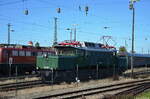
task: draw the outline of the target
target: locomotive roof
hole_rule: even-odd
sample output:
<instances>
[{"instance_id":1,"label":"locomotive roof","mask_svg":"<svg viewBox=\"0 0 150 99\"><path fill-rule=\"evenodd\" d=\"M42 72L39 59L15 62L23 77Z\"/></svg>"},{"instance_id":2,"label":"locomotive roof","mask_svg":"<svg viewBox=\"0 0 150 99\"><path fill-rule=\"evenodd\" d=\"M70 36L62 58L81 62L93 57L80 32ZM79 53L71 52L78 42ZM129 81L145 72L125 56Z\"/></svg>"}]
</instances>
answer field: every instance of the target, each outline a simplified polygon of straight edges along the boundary
<instances>
[{"instance_id":1,"label":"locomotive roof","mask_svg":"<svg viewBox=\"0 0 150 99\"><path fill-rule=\"evenodd\" d=\"M113 46L105 45L101 43L87 42L86 41L82 42L76 41L66 40L64 41L59 43L55 46L69 46L78 47L82 47L95 48L116 48Z\"/></svg>"},{"instance_id":2,"label":"locomotive roof","mask_svg":"<svg viewBox=\"0 0 150 99\"><path fill-rule=\"evenodd\" d=\"M85 47L79 46L81 47L77 46L67 46L57 45L55 46L54 47L54 48L59 49L67 48L70 49L77 49L89 51L95 51L108 52L116 52L118 50L114 49L110 49L102 48L98 47L100 48L96 47L98 48L94 47Z\"/></svg>"},{"instance_id":3,"label":"locomotive roof","mask_svg":"<svg viewBox=\"0 0 150 99\"><path fill-rule=\"evenodd\" d=\"M150 54L144 54L134 53L133 56L136 57L150 57ZM133 54L131 53L127 53L128 56L131 56Z\"/></svg>"},{"instance_id":4,"label":"locomotive roof","mask_svg":"<svg viewBox=\"0 0 150 99\"><path fill-rule=\"evenodd\" d=\"M0 44L0 49L4 49L13 50L28 50L33 51L31 50L37 51L35 50L40 51L40 50L43 51L52 51L54 50L50 47L38 47L30 46L22 45L18 45L12 44L8 46L7 44Z\"/></svg>"},{"instance_id":5,"label":"locomotive roof","mask_svg":"<svg viewBox=\"0 0 150 99\"><path fill-rule=\"evenodd\" d=\"M150 57L150 54L144 54L134 53L133 56L136 57ZM122 56L132 56L132 53L125 52L127 53L120 53L117 55Z\"/></svg>"}]
</instances>

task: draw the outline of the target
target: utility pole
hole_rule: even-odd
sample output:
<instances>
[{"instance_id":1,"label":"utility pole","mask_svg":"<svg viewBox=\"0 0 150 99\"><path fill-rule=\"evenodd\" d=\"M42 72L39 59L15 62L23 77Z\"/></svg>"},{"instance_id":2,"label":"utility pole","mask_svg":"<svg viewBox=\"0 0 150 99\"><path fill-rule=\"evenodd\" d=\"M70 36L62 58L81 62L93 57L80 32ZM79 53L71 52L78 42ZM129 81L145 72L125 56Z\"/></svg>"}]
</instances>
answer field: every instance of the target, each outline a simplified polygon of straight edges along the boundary
<instances>
[{"instance_id":1,"label":"utility pole","mask_svg":"<svg viewBox=\"0 0 150 99\"><path fill-rule=\"evenodd\" d=\"M7 61L8 59L9 69L9 76L11 76L11 70L12 66L11 68L12 64L13 59L10 57L10 53L8 51L8 57ZM8 28L8 36L7 34L8 38L7 45L8 43L7 48L10 44L10 32L14 32L14 30L11 30L11 26L13 26L9 23L7 24Z\"/></svg>"},{"instance_id":2,"label":"utility pole","mask_svg":"<svg viewBox=\"0 0 150 99\"><path fill-rule=\"evenodd\" d=\"M7 24L8 28L8 35L7 33L8 38L7 43L9 47L10 44L10 32L14 32L14 30L11 30L11 26L13 26L9 23Z\"/></svg>"},{"instance_id":3,"label":"utility pole","mask_svg":"<svg viewBox=\"0 0 150 99\"><path fill-rule=\"evenodd\" d=\"M12 24L8 23L8 36L7 34L8 38L8 42L7 40L9 46L10 44L10 29L11 25Z\"/></svg>"},{"instance_id":4,"label":"utility pole","mask_svg":"<svg viewBox=\"0 0 150 99\"><path fill-rule=\"evenodd\" d=\"M76 26L74 29L74 41L76 41Z\"/></svg>"},{"instance_id":5,"label":"utility pole","mask_svg":"<svg viewBox=\"0 0 150 99\"><path fill-rule=\"evenodd\" d=\"M73 29L72 28L68 28L65 30L70 30L70 41L72 41L72 33Z\"/></svg>"},{"instance_id":6,"label":"utility pole","mask_svg":"<svg viewBox=\"0 0 150 99\"><path fill-rule=\"evenodd\" d=\"M72 41L72 30L71 28L70 35L70 41Z\"/></svg>"},{"instance_id":7,"label":"utility pole","mask_svg":"<svg viewBox=\"0 0 150 99\"><path fill-rule=\"evenodd\" d=\"M131 75L132 79L134 75L134 69L133 71L134 67L133 69L134 61L134 54L133 56L134 52L134 33L135 19L135 11L134 4L136 1L140 1L138 0L130 0L129 4L130 2L129 7L129 9L132 10L132 49L131 54L132 52L131 59Z\"/></svg>"},{"instance_id":8,"label":"utility pole","mask_svg":"<svg viewBox=\"0 0 150 99\"><path fill-rule=\"evenodd\" d=\"M133 57L134 51L134 29L135 21L134 23L135 19L135 10L133 6L132 13L133 13L132 16L133 14L132 21L132 50L131 63L131 75L133 78L134 74L134 67L133 69L134 61L134 55Z\"/></svg>"},{"instance_id":9,"label":"utility pole","mask_svg":"<svg viewBox=\"0 0 150 99\"><path fill-rule=\"evenodd\" d=\"M59 18L54 17L55 24L54 25L54 38L53 45L56 45L57 43L57 19Z\"/></svg>"},{"instance_id":10,"label":"utility pole","mask_svg":"<svg viewBox=\"0 0 150 99\"><path fill-rule=\"evenodd\" d=\"M125 39L125 46L127 49L128 44L127 46L127 41Z\"/></svg>"},{"instance_id":11,"label":"utility pole","mask_svg":"<svg viewBox=\"0 0 150 99\"><path fill-rule=\"evenodd\" d=\"M77 30L76 27L78 24L73 24L74 28L74 41L76 41L76 33L77 35L76 30Z\"/></svg>"}]
</instances>

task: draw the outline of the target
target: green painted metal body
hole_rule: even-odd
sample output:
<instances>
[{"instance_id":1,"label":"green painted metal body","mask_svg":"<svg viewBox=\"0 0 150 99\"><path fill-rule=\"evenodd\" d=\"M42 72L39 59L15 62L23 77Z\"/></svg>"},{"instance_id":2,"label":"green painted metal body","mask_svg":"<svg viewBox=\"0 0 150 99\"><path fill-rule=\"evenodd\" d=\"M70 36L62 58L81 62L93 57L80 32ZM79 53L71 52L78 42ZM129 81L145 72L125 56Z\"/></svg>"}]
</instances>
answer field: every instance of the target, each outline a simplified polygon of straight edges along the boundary
<instances>
[{"instance_id":1,"label":"green painted metal body","mask_svg":"<svg viewBox=\"0 0 150 99\"><path fill-rule=\"evenodd\" d=\"M98 51L91 51L79 49L73 48L68 48L69 53L71 52L71 54L70 54L66 53L67 48L65 48L65 53L66 54L62 53L62 49L60 52L61 52L61 56L60 54L55 56L48 56L47 58L45 57L37 57L37 67L40 69L52 69L52 68L56 70L64 70L75 69L77 65L80 68L86 68L98 65L98 66L107 67L111 67L115 65L116 63L116 56L115 56L113 51L111 52L106 52L102 51L104 52Z\"/></svg>"},{"instance_id":2,"label":"green painted metal body","mask_svg":"<svg viewBox=\"0 0 150 99\"><path fill-rule=\"evenodd\" d=\"M128 61L128 57L118 57L118 64L120 71L124 71L124 70L128 69L128 64L129 66Z\"/></svg>"},{"instance_id":3,"label":"green painted metal body","mask_svg":"<svg viewBox=\"0 0 150 99\"><path fill-rule=\"evenodd\" d=\"M40 57L37 57L37 66L41 69L53 69L51 68L60 70L73 69L75 67L75 63L77 58L76 56L49 56L46 58L42 57L38 56Z\"/></svg>"}]
</instances>

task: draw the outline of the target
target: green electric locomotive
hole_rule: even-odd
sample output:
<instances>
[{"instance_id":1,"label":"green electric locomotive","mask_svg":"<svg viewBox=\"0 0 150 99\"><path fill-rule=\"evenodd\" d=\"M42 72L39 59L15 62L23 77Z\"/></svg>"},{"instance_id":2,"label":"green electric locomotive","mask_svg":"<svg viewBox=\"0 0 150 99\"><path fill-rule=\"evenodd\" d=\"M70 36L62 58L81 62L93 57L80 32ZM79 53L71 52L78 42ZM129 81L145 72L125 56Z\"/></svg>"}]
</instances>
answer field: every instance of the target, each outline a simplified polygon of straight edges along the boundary
<instances>
[{"instance_id":1,"label":"green electric locomotive","mask_svg":"<svg viewBox=\"0 0 150 99\"><path fill-rule=\"evenodd\" d=\"M58 43L58 44L54 46L55 54L56 55L49 55L51 56L46 55L37 57L37 67L41 74L43 79L49 81L61 81L61 80L65 81L69 81L78 80L76 81L82 80L93 79L102 77L112 75L116 69L114 68L117 68L117 59L116 52L117 52L115 48L111 46L104 46L104 45L99 43L85 42L70 41L66 41L64 42Z\"/></svg>"}]
</instances>

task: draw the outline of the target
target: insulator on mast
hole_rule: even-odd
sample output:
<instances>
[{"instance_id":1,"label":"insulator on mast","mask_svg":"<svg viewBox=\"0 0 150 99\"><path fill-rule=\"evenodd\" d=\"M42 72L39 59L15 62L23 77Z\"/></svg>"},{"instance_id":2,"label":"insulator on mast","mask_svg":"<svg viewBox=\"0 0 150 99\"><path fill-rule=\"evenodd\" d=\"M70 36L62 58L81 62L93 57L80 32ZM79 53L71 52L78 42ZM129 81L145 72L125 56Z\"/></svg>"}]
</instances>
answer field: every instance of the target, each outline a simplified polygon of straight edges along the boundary
<instances>
[{"instance_id":1,"label":"insulator on mast","mask_svg":"<svg viewBox=\"0 0 150 99\"><path fill-rule=\"evenodd\" d=\"M56 11L57 9L57 13L61 13L61 8L57 8Z\"/></svg>"},{"instance_id":2,"label":"insulator on mast","mask_svg":"<svg viewBox=\"0 0 150 99\"><path fill-rule=\"evenodd\" d=\"M27 15L29 14L29 12L27 8L25 11L24 9L24 14Z\"/></svg>"},{"instance_id":3,"label":"insulator on mast","mask_svg":"<svg viewBox=\"0 0 150 99\"><path fill-rule=\"evenodd\" d=\"M81 11L81 6L79 6L79 11Z\"/></svg>"},{"instance_id":4,"label":"insulator on mast","mask_svg":"<svg viewBox=\"0 0 150 99\"><path fill-rule=\"evenodd\" d=\"M129 5L129 9L132 10L133 8L133 4L131 2Z\"/></svg>"},{"instance_id":5,"label":"insulator on mast","mask_svg":"<svg viewBox=\"0 0 150 99\"><path fill-rule=\"evenodd\" d=\"M89 7L87 5L85 8L86 16L87 16L89 9Z\"/></svg>"}]
</instances>

